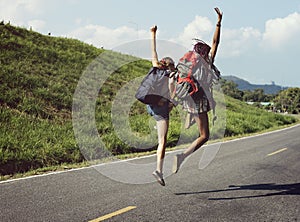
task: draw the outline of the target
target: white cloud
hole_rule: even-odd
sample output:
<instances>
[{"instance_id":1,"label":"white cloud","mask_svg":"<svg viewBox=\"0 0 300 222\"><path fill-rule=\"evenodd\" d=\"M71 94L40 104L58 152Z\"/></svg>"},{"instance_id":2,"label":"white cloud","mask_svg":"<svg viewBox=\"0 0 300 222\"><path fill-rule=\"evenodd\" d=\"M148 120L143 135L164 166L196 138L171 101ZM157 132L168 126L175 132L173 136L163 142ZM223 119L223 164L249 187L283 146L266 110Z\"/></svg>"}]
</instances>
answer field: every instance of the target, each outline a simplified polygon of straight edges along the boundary
<instances>
[{"instance_id":1,"label":"white cloud","mask_svg":"<svg viewBox=\"0 0 300 222\"><path fill-rule=\"evenodd\" d=\"M263 35L263 43L266 47L270 47L274 49L281 49L290 44L298 45L300 34L300 14L296 13L293 13L284 18L279 18L268 20L265 25L265 32Z\"/></svg>"},{"instance_id":2,"label":"white cloud","mask_svg":"<svg viewBox=\"0 0 300 222\"><path fill-rule=\"evenodd\" d=\"M221 38L220 49L218 53L218 57L234 57L239 56L245 53L249 50L253 49L253 46L257 45L261 38L261 34L259 30L251 27L242 28L238 29L227 29L222 26L221 34ZM210 45L212 41L213 33L215 31L215 27L211 21L206 17L196 16L194 20L186 26L181 34L177 38L171 39L189 48L191 47L193 42L192 39L197 38L202 39Z\"/></svg>"},{"instance_id":3,"label":"white cloud","mask_svg":"<svg viewBox=\"0 0 300 222\"><path fill-rule=\"evenodd\" d=\"M29 25L26 21L28 18L39 15L43 13L43 8L44 1L38 0L13 0L15 1L7 0L0 0L0 11L1 19L2 19L7 22L10 21L12 24L20 26Z\"/></svg>"},{"instance_id":4,"label":"white cloud","mask_svg":"<svg viewBox=\"0 0 300 222\"><path fill-rule=\"evenodd\" d=\"M108 28L104 26L94 25L86 25L75 30L67 35L71 37L80 39L90 44L92 44L98 47L102 47L110 49L123 43L139 39L147 38L149 37L149 33L147 31L143 30L139 30L137 31L136 29L125 26L120 27L113 29Z\"/></svg>"},{"instance_id":5,"label":"white cloud","mask_svg":"<svg viewBox=\"0 0 300 222\"><path fill-rule=\"evenodd\" d=\"M68 36L79 39L95 46L110 49L124 43L140 39L149 39L150 35L149 30L138 30L138 34L135 28L124 26L113 29L98 25L93 25L89 24L81 27L69 33ZM233 30L223 28L221 32L221 40L220 49L218 53L218 57L233 57L240 56L247 53L255 47L258 47L262 35L259 30L249 27ZM190 49L193 43L192 38L198 38L203 40L210 44L211 44L215 26L212 23L207 17L195 16L195 18L192 22L188 24L178 36L169 40ZM76 19L77 24L83 23L81 19ZM160 37L158 32L158 39L163 39Z\"/></svg>"},{"instance_id":6,"label":"white cloud","mask_svg":"<svg viewBox=\"0 0 300 222\"><path fill-rule=\"evenodd\" d=\"M263 32L253 27L243 27L239 29L228 29L223 26L221 32L221 41L218 53L218 57L227 57L225 58L247 55L256 55L261 52L268 52L270 53L275 49L283 51L287 49L287 46L292 46L292 48L299 47L300 27L300 13L293 13L284 18L277 18L266 21L265 28ZM213 24L207 17L196 16L194 20L186 26L181 34L173 40L190 48L192 43L191 39L196 37L204 40L209 44L211 44L214 28Z\"/></svg>"},{"instance_id":7,"label":"white cloud","mask_svg":"<svg viewBox=\"0 0 300 222\"><path fill-rule=\"evenodd\" d=\"M186 47L190 47L192 42L192 39L196 38L201 39L209 43L210 39L208 39L209 34L210 35L213 28L213 26L209 19L207 17L195 16L195 19L185 27L182 33L176 39L172 39L179 43L185 46Z\"/></svg>"},{"instance_id":8,"label":"white cloud","mask_svg":"<svg viewBox=\"0 0 300 222\"><path fill-rule=\"evenodd\" d=\"M261 40L261 35L260 31L251 27L247 27L245 28L235 29L229 30L231 29L224 29L221 34L221 42L220 46L222 50L220 50L220 54L225 57L232 57L239 56L250 51L257 47L259 43Z\"/></svg>"}]
</instances>

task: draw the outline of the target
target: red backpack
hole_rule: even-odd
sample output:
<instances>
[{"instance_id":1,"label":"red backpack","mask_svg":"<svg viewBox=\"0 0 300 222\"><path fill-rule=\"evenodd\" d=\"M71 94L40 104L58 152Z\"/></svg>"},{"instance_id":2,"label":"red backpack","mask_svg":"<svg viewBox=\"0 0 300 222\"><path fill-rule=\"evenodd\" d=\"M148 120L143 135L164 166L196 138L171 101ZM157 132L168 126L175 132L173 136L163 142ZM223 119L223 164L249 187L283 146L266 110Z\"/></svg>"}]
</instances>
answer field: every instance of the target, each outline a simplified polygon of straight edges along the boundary
<instances>
[{"instance_id":1,"label":"red backpack","mask_svg":"<svg viewBox=\"0 0 300 222\"><path fill-rule=\"evenodd\" d=\"M207 93L205 94L210 94L212 89L213 84L215 84L219 81L220 77L220 72L215 66L204 59L205 54L207 55L210 50L210 47L202 41L196 40L198 41L195 45L193 51L188 51L179 61L177 67L176 82L175 93L175 97L179 102L185 100L189 96L191 96L199 90L198 88L201 87ZM206 96L210 97L213 95L208 95Z\"/></svg>"},{"instance_id":2,"label":"red backpack","mask_svg":"<svg viewBox=\"0 0 300 222\"><path fill-rule=\"evenodd\" d=\"M200 55L197 53L193 51L189 51L181 58L180 59L177 66L177 78L175 92L176 97L181 100L185 99L188 95L191 95L198 91L198 89L196 81L194 77L193 78L193 73L197 68L197 66L200 60Z\"/></svg>"}]
</instances>

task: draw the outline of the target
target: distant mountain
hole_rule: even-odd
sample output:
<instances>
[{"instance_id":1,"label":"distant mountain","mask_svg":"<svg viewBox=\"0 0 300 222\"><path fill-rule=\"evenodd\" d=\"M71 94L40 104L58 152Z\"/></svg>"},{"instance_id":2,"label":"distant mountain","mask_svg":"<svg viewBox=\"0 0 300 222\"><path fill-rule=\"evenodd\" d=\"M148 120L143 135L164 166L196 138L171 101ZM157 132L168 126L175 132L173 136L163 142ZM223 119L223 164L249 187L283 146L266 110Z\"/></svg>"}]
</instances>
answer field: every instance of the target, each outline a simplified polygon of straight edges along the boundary
<instances>
[{"instance_id":1,"label":"distant mountain","mask_svg":"<svg viewBox=\"0 0 300 222\"><path fill-rule=\"evenodd\" d=\"M243 91L246 90L254 91L256 89L263 89L265 94L277 94L280 90L288 88L277 85L273 84L268 84L260 85L252 84L245 80L239 78L235 76L231 76L231 75L229 76L222 76L222 78L228 81L231 81L237 84L238 89Z\"/></svg>"}]
</instances>

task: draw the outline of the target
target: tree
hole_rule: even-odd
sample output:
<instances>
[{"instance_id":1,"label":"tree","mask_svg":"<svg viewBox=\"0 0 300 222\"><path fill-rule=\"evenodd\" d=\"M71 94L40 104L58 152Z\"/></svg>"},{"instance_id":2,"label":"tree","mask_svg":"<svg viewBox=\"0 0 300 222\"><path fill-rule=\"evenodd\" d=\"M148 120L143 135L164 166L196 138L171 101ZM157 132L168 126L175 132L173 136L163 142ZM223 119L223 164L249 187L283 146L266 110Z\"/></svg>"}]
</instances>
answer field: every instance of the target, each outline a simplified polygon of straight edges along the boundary
<instances>
[{"instance_id":1,"label":"tree","mask_svg":"<svg viewBox=\"0 0 300 222\"><path fill-rule=\"evenodd\" d=\"M243 96L243 91L241 91L237 88L237 84L232 81L227 81L223 79L221 79L222 90L224 94L234 98L237 99L242 100Z\"/></svg>"},{"instance_id":2,"label":"tree","mask_svg":"<svg viewBox=\"0 0 300 222\"><path fill-rule=\"evenodd\" d=\"M244 101L259 102L268 102L272 100L273 100L274 96L272 95L265 94L263 89L255 89L254 91L246 90L244 92L243 99Z\"/></svg>"},{"instance_id":3,"label":"tree","mask_svg":"<svg viewBox=\"0 0 300 222\"><path fill-rule=\"evenodd\" d=\"M281 91L278 95L274 100L274 101L276 108L282 110L282 111L291 113L296 114L300 113L300 88L289 88L286 90Z\"/></svg>"}]
</instances>

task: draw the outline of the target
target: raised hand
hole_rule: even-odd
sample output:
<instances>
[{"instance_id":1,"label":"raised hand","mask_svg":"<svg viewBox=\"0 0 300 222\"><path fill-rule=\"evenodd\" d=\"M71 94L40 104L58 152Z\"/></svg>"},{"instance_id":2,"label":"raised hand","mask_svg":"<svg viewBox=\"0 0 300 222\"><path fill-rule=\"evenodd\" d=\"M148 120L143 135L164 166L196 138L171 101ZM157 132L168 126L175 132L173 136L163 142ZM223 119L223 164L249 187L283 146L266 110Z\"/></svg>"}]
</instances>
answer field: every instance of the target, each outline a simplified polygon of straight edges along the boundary
<instances>
[{"instance_id":1,"label":"raised hand","mask_svg":"<svg viewBox=\"0 0 300 222\"><path fill-rule=\"evenodd\" d=\"M157 26L155 25L151 27L150 30L152 32L156 32L157 30Z\"/></svg>"},{"instance_id":2,"label":"raised hand","mask_svg":"<svg viewBox=\"0 0 300 222\"><path fill-rule=\"evenodd\" d=\"M218 15L218 22L221 22L223 14L217 6L216 8L214 8Z\"/></svg>"}]
</instances>

